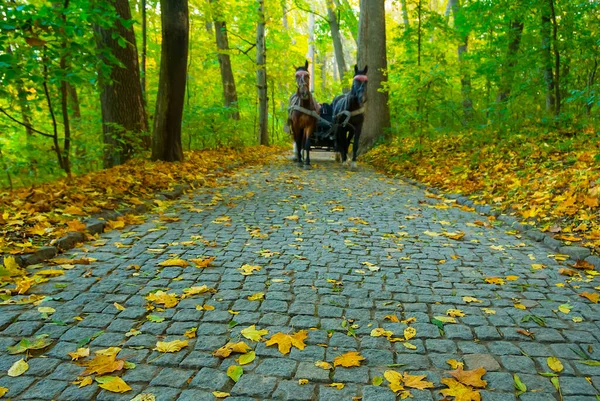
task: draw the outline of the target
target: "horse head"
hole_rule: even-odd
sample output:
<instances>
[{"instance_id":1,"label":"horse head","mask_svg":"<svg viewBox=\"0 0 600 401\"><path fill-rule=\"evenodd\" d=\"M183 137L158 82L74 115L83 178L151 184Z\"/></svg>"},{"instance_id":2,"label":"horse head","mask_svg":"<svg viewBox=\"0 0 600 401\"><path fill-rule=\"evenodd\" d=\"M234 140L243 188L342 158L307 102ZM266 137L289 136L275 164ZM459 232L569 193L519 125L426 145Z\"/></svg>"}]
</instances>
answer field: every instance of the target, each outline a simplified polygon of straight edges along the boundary
<instances>
[{"instance_id":1,"label":"horse head","mask_svg":"<svg viewBox=\"0 0 600 401\"><path fill-rule=\"evenodd\" d=\"M310 94L310 76L308 70L308 62L307 60L304 66L296 67L296 72L295 76L299 94L301 99L305 100L309 98Z\"/></svg>"},{"instance_id":2,"label":"horse head","mask_svg":"<svg viewBox=\"0 0 600 401\"><path fill-rule=\"evenodd\" d=\"M354 70L355 74L354 75L352 87L351 92L354 97L359 100L358 101L361 108L366 102L367 100L367 88L368 80L367 76L368 70L368 65L363 70L359 70L357 65L355 65Z\"/></svg>"}]
</instances>

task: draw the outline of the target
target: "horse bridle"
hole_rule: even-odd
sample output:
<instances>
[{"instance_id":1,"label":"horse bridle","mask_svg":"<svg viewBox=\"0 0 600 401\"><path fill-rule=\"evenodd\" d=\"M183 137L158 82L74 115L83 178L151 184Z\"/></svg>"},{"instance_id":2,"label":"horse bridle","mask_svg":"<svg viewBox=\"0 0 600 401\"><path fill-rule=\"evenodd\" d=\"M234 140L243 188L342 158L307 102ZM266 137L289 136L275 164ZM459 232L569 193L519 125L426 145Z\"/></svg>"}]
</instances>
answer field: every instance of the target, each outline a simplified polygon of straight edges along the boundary
<instances>
[{"instance_id":1,"label":"horse bridle","mask_svg":"<svg viewBox=\"0 0 600 401\"><path fill-rule=\"evenodd\" d=\"M309 85L305 80L307 77L309 80L309 73L306 71L302 71L302 70L296 72L296 78L298 89L298 90L305 85Z\"/></svg>"}]
</instances>

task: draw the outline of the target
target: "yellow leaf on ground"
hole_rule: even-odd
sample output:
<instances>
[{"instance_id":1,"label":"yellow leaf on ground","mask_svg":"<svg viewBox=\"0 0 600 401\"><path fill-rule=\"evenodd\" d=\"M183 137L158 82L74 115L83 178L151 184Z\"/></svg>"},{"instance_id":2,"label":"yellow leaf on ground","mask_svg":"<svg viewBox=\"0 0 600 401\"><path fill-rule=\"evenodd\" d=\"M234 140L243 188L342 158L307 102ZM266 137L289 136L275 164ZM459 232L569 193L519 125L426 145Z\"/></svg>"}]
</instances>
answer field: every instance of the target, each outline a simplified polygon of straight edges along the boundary
<instances>
[{"instance_id":1,"label":"yellow leaf on ground","mask_svg":"<svg viewBox=\"0 0 600 401\"><path fill-rule=\"evenodd\" d=\"M482 376L486 373L486 370L482 367L472 370L464 371L460 365L456 370L450 371L449 374L456 378L460 383L471 386L479 388L484 388L487 384L486 380L482 380Z\"/></svg>"},{"instance_id":2,"label":"yellow leaf on ground","mask_svg":"<svg viewBox=\"0 0 600 401\"><path fill-rule=\"evenodd\" d=\"M560 372L564 369L563 365L559 359L555 357L548 357L547 359L547 363L550 368L554 371L556 372Z\"/></svg>"},{"instance_id":3,"label":"yellow leaf on ground","mask_svg":"<svg viewBox=\"0 0 600 401\"><path fill-rule=\"evenodd\" d=\"M456 323L456 322L455 318L451 317L443 316L434 316L434 318L444 323Z\"/></svg>"},{"instance_id":4,"label":"yellow leaf on ground","mask_svg":"<svg viewBox=\"0 0 600 401\"><path fill-rule=\"evenodd\" d=\"M417 348L416 346L410 343L406 342L402 342L402 345L406 348L412 350L416 350Z\"/></svg>"},{"instance_id":5,"label":"yellow leaf on ground","mask_svg":"<svg viewBox=\"0 0 600 401\"><path fill-rule=\"evenodd\" d=\"M351 351L334 358L334 366L340 366L347 367L360 366L361 361L365 359L359 352Z\"/></svg>"},{"instance_id":6,"label":"yellow leaf on ground","mask_svg":"<svg viewBox=\"0 0 600 401\"><path fill-rule=\"evenodd\" d=\"M395 315L387 315L383 318L386 320L390 320L390 321L395 323L400 322L399 318L394 314Z\"/></svg>"},{"instance_id":7,"label":"yellow leaf on ground","mask_svg":"<svg viewBox=\"0 0 600 401\"><path fill-rule=\"evenodd\" d=\"M229 366L226 372L227 376L231 378L233 381L237 383L239 379L243 374L243 368L240 366L234 365L230 365L232 366Z\"/></svg>"},{"instance_id":8,"label":"yellow leaf on ground","mask_svg":"<svg viewBox=\"0 0 600 401\"><path fill-rule=\"evenodd\" d=\"M300 216L295 215L292 215L284 217L284 219L292 221L298 221L299 217Z\"/></svg>"},{"instance_id":9,"label":"yellow leaf on ground","mask_svg":"<svg viewBox=\"0 0 600 401\"><path fill-rule=\"evenodd\" d=\"M403 391L404 391L404 386L403 388L402 381L403 379L401 374L395 371L391 370L388 370L384 372L384 378L390 383L389 386L392 391L396 393Z\"/></svg>"},{"instance_id":10,"label":"yellow leaf on ground","mask_svg":"<svg viewBox=\"0 0 600 401\"><path fill-rule=\"evenodd\" d=\"M184 333L184 336L190 339L198 337L197 336L196 331L197 333L197 328L195 327L193 327L189 329Z\"/></svg>"},{"instance_id":11,"label":"yellow leaf on ground","mask_svg":"<svg viewBox=\"0 0 600 401\"><path fill-rule=\"evenodd\" d=\"M568 304L561 304L560 306L559 304L558 310L563 313L566 314L570 313L572 306Z\"/></svg>"},{"instance_id":12,"label":"yellow leaf on ground","mask_svg":"<svg viewBox=\"0 0 600 401\"><path fill-rule=\"evenodd\" d=\"M96 377L95 379L99 384L97 386L111 392L119 393L123 393L131 390L131 388L124 380L119 377L111 376L104 376L100 377Z\"/></svg>"},{"instance_id":13,"label":"yellow leaf on ground","mask_svg":"<svg viewBox=\"0 0 600 401\"><path fill-rule=\"evenodd\" d=\"M81 362L78 364L87 368L83 373L83 375L89 375L93 374L102 375L104 374L122 370L124 366L124 359L116 360L116 355L96 355L92 360Z\"/></svg>"},{"instance_id":14,"label":"yellow leaf on ground","mask_svg":"<svg viewBox=\"0 0 600 401\"><path fill-rule=\"evenodd\" d=\"M408 327L404 329L404 337L407 341L415 337L417 333L415 328L411 327Z\"/></svg>"},{"instance_id":15,"label":"yellow leaf on ground","mask_svg":"<svg viewBox=\"0 0 600 401\"><path fill-rule=\"evenodd\" d=\"M202 257L204 258L193 259L189 260L193 263L194 263L197 268L205 268L209 267L212 262L217 258L215 257Z\"/></svg>"},{"instance_id":16,"label":"yellow leaf on ground","mask_svg":"<svg viewBox=\"0 0 600 401\"><path fill-rule=\"evenodd\" d=\"M503 285L505 284L505 280L499 277L487 277L486 279L485 277L485 282L489 284Z\"/></svg>"},{"instance_id":17,"label":"yellow leaf on ground","mask_svg":"<svg viewBox=\"0 0 600 401\"><path fill-rule=\"evenodd\" d=\"M252 341L256 341L257 342L261 340L263 335L269 334L268 330L264 329L260 330L257 330L255 325L253 325L241 330L240 334L246 338Z\"/></svg>"},{"instance_id":18,"label":"yellow leaf on ground","mask_svg":"<svg viewBox=\"0 0 600 401\"><path fill-rule=\"evenodd\" d=\"M184 268L190 265L189 264L188 262L182 259L178 258L172 258L159 263L158 265L162 267L180 267Z\"/></svg>"},{"instance_id":19,"label":"yellow leaf on ground","mask_svg":"<svg viewBox=\"0 0 600 401\"><path fill-rule=\"evenodd\" d=\"M484 301L479 300L476 298L469 296L463 296L462 299L464 302L469 303L481 303Z\"/></svg>"},{"instance_id":20,"label":"yellow leaf on ground","mask_svg":"<svg viewBox=\"0 0 600 401\"><path fill-rule=\"evenodd\" d=\"M326 370L330 370L334 368L333 367L330 363L323 361L317 361L316 363L315 361L315 366Z\"/></svg>"},{"instance_id":21,"label":"yellow leaf on ground","mask_svg":"<svg viewBox=\"0 0 600 401\"><path fill-rule=\"evenodd\" d=\"M9 369L7 375L10 377L17 377L21 375L26 372L29 368L28 364L24 359L20 359L12 364L12 365Z\"/></svg>"},{"instance_id":22,"label":"yellow leaf on ground","mask_svg":"<svg viewBox=\"0 0 600 401\"><path fill-rule=\"evenodd\" d=\"M453 401L481 401L481 396L478 390L474 390L472 387L466 386L454 379L450 378L442 378L441 382L449 387L440 391L441 394L446 397L455 397Z\"/></svg>"},{"instance_id":23,"label":"yellow leaf on ground","mask_svg":"<svg viewBox=\"0 0 600 401\"><path fill-rule=\"evenodd\" d=\"M88 376L84 377L78 377L76 381L72 382L72 384L78 385L79 388L85 387L92 384L93 382L93 380L91 376Z\"/></svg>"},{"instance_id":24,"label":"yellow leaf on ground","mask_svg":"<svg viewBox=\"0 0 600 401\"><path fill-rule=\"evenodd\" d=\"M386 330L382 328L376 328L371 331L370 336L375 337L385 337L389 338L389 337L393 336L394 333L392 331Z\"/></svg>"},{"instance_id":25,"label":"yellow leaf on ground","mask_svg":"<svg viewBox=\"0 0 600 401\"><path fill-rule=\"evenodd\" d=\"M165 292L160 290L153 293L150 293L145 299L160 305L164 305L166 309L167 308L172 308L177 305L179 301L177 298L176 294L168 294Z\"/></svg>"},{"instance_id":26,"label":"yellow leaf on ground","mask_svg":"<svg viewBox=\"0 0 600 401\"><path fill-rule=\"evenodd\" d=\"M69 356L71 356L72 360L78 360L78 359L86 357L90 355L90 349L89 347L87 348L78 348L77 351L68 353Z\"/></svg>"},{"instance_id":27,"label":"yellow leaf on ground","mask_svg":"<svg viewBox=\"0 0 600 401\"><path fill-rule=\"evenodd\" d=\"M121 348L119 347L110 347L108 348L95 351L96 356L97 355L110 356L116 356L121 350Z\"/></svg>"},{"instance_id":28,"label":"yellow leaf on ground","mask_svg":"<svg viewBox=\"0 0 600 401\"><path fill-rule=\"evenodd\" d=\"M225 345L217 350L213 352L213 356L217 357L224 358L228 357L231 353L235 352L236 353L240 353L244 354L251 350L249 346L243 342L234 343L230 342Z\"/></svg>"},{"instance_id":29,"label":"yellow leaf on ground","mask_svg":"<svg viewBox=\"0 0 600 401\"><path fill-rule=\"evenodd\" d=\"M345 387L344 383L340 383L334 382L328 385L331 387L333 387L339 390L343 389Z\"/></svg>"},{"instance_id":30,"label":"yellow leaf on ground","mask_svg":"<svg viewBox=\"0 0 600 401\"><path fill-rule=\"evenodd\" d=\"M182 294L181 299L184 299L188 297L202 294L207 293L216 293L216 289L206 286L208 285L204 285L200 286L196 286L189 288L184 289Z\"/></svg>"},{"instance_id":31,"label":"yellow leaf on ground","mask_svg":"<svg viewBox=\"0 0 600 401\"><path fill-rule=\"evenodd\" d=\"M299 379L298 382L299 385L304 385L309 383L309 380L307 379Z\"/></svg>"},{"instance_id":32,"label":"yellow leaf on ground","mask_svg":"<svg viewBox=\"0 0 600 401\"><path fill-rule=\"evenodd\" d=\"M225 398L230 396L230 393L218 391L213 391L212 394L217 398Z\"/></svg>"},{"instance_id":33,"label":"yellow leaf on ground","mask_svg":"<svg viewBox=\"0 0 600 401\"><path fill-rule=\"evenodd\" d=\"M125 307L116 302L114 302L113 305L117 310L122 311L126 309Z\"/></svg>"},{"instance_id":34,"label":"yellow leaf on ground","mask_svg":"<svg viewBox=\"0 0 600 401\"><path fill-rule=\"evenodd\" d=\"M256 355L254 351L251 351L247 353L240 356L238 360L238 361L240 365L245 365L251 363L256 357Z\"/></svg>"},{"instance_id":35,"label":"yellow leaf on ground","mask_svg":"<svg viewBox=\"0 0 600 401\"><path fill-rule=\"evenodd\" d=\"M135 397L129 401L156 401L156 397L154 394L150 393L146 393L144 394L140 394Z\"/></svg>"},{"instance_id":36,"label":"yellow leaf on ground","mask_svg":"<svg viewBox=\"0 0 600 401\"><path fill-rule=\"evenodd\" d=\"M172 353L177 352L184 348L188 346L188 340L173 340L175 341L165 342L158 341L154 350L165 353Z\"/></svg>"},{"instance_id":37,"label":"yellow leaf on ground","mask_svg":"<svg viewBox=\"0 0 600 401\"><path fill-rule=\"evenodd\" d=\"M515 281L519 279L521 277L514 275L508 275L510 276L506 276L506 280L509 281Z\"/></svg>"},{"instance_id":38,"label":"yellow leaf on ground","mask_svg":"<svg viewBox=\"0 0 600 401\"><path fill-rule=\"evenodd\" d=\"M270 346L278 343L278 350L283 354L288 354L293 346L301 350L303 350L306 346L304 342L308 334L307 330L300 330L292 335L281 333L276 333L272 335L270 339L266 342L266 346Z\"/></svg>"},{"instance_id":39,"label":"yellow leaf on ground","mask_svg":"<svg viewBox=\"0 0 600 401\"><path fill-rule=\"evenodd\" d=\"M48 314L53 314L56 310L54 308L48 307L38 307L38 312Z\"/></svg>"},{"instance_id":40,"label":"yellow leaf on ground","mask_svg":"<svg viewBox=\"0 0 600 401\"><path fill-rule=\"evenodd\" d=\"M2 398L9 390L8 388L4 387L0 387L0 398Z\"/></svg>"},{"instance_id":41,"label":"yellow leaf on ground","mask_svg":"<svg viewBox=\"0 0 600 401\"><path fill-rule=\"evenodd\" d=\"M598 293L590 293L586 291L585 292L578 294L578 295L587 299L595 304L598 304L600 298L600 294Z\"/></svg>"},{"instance_id":42,"label":"yellow leaf on ground","mask_svg":"<svg viewBox=\"0 0 600 401\"><path fill-rule=\"evenodd\" d=\"M247 297L248 300L252 301L256 301L263 300L265 295L263 292L259 292L254 294L253 294Z\"/></svg>"},{"instance_id":43,"label":"yellow leaf on ground","mask_svg":"<svg viewBox=\"0 0 600 401\"><path fill-rule=\"evenodd\" d=\"M260 271L262 267L258 266L246 264L245 264L238 268L242 275L246 276L248 275L252 275L254 271Z\"/></svg>"},{"instance_id":44,"label":"yellow leaf on ground","mask_svg":"<svg viewBox=\"0 0 600 401\"><path fill-rule=\"evenodd\" d=\"M462 362L460 362L454 359L450 359L446 361L452 368L453 369L458 369L458 367L464 368L464 363Z\"/></svg>"},{"instance_id":45,"label":"yellow leaf on ground","mask_svg":"<svg viewBox=\"0 0 600 401\"><path fill-rule=\"evenodd\" d=\"M405 387L409 387L418 389L423 390L427 388L433 388L434 386L433 382L423 381L428 376L424 375L410 375L404 371L403 378L403 382Z\"/></svg>"},{"instance_id":46,"label":"yellow leaf on ground","mask_svg":"<svg viewBox=\"0 0 600 401\"><path fill-rule=\"evenodd\" d=\"M448 309L446 312L447 315L453 317L462 317L466 316L464 312L462 310L456 309Z\"/></svg>"},{"instance_id":47,"label":"yellow leaf on ground","mask_svg":"<svg viewBox=\"0 0 600 401\"><path fill-rule=\"evenodd\" d=\"M481 308L486 314L495 315L496 313L496 311L492 309L488 308Z\"/></svg>"},{"instance_id":48,"label":"yellow leaf on ground","mask_svg":"<svg viewBox=\"0 0 600 401\"><path fill-rule=\"evenodd\" d=\"M520 303L516 303L515 302L514 307L521 310L525 310L527 309L526 306Z\"/></svg>"},{"instance_id":49,"label":"yellow leaf on ground","mask_svg":"<svg viewBox=\"0 0 600 401\"><path fill-rule=\"evenodd\" d=\"M53 277L61 276L65 274L64 270L61 270L52 269L48 270L44 270L38 271L34 274L34 276Z\"/></svg>"}]
</instances>

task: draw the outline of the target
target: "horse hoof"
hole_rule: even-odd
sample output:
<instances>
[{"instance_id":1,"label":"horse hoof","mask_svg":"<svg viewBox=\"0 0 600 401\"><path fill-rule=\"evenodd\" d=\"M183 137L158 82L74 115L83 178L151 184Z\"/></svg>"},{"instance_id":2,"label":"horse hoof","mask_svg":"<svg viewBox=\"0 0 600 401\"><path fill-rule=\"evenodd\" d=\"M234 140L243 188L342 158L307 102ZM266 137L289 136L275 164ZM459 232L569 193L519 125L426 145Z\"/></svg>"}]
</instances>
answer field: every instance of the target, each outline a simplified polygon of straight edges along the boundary
<instances>
[{"instance_id":1,"label":"horse hoof","mask_svg":"<svg viewBox=\"0 0 600 401\"><path fill-rule=\"evenodd\" d=\"M306 170L310 170L312 169L312 165L308 164L304 164L304 169Z\"/></svg>"},{"instance_id":2,"label":"horse hoof","mask_svg":"<svg viewBox=\"0 0 600 401\"><path fill-rule=\"evenodd\" d=\"M348 165L350 165L350 169L353 170L357 170L357 163L353 161Z\"/></svg>"}]
</instances>

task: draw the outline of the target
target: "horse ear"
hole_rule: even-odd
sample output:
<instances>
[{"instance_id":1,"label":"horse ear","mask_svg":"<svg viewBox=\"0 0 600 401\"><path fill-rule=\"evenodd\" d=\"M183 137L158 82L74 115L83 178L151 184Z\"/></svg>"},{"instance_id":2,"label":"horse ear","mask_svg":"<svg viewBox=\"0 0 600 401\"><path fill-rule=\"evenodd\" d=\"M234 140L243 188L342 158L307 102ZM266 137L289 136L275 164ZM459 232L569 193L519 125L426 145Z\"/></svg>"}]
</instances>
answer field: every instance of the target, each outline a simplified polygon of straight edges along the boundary
<instances>
[{"instance_id":1,"label":"horse ear","mask_svg":"<svg viewBox=\"0 0 600 401\"><path fill-rule=\"evenodd\" d=\"M305 63L305 67L308 71L309 64L308 60L306 60Z\"/></svg>"},{"instance_id":2,"label":"horse ear","mask_svg":"<svg viewBox=\"0 0 600 401\"><path fill-rule=\"evenodd\" d=\"M366 65L363 72L364 75L367 75L368 69L368 65Z\"/></svg>"},{"instance_id":3,"label":"horse ear","mask_svg":"<svg viewBox=\"0 0 600 401\"><path fill-rule=\"evenodd\" d=\"M358 74L358 67L355 63L354 69L355 75Z\"/></svg>"}]
</instances>

